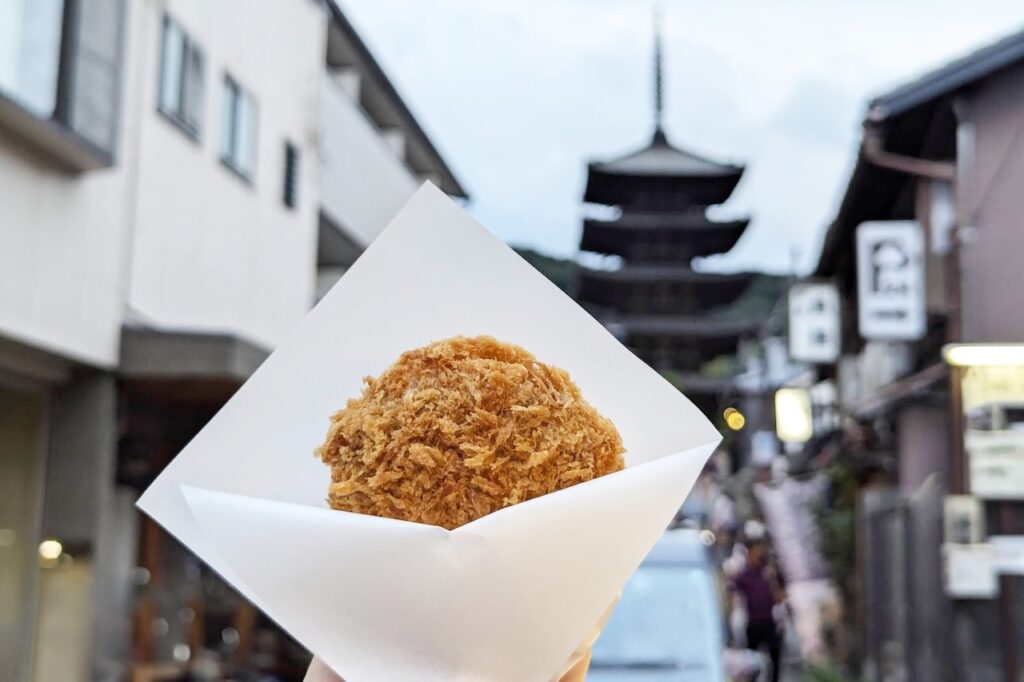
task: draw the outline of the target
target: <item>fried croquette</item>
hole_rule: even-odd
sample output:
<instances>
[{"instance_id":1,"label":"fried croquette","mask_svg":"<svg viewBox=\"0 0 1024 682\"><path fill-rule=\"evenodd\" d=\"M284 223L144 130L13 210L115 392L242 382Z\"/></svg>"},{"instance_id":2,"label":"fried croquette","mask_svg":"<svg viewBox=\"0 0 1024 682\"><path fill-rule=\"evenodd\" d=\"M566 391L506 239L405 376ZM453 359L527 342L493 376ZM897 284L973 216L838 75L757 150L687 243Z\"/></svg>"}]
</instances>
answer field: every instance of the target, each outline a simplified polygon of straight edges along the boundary
<instances>
[{"instance_id":1,"label":"fried croquette","mask_svg":"<svg viewBox=\"0 0 1024 682\"><path fill-rule=\"evenodd\" d=\"M413 521L452 529L508 506L623 469L623 444L615 426L583 399L566 371L542 363L523 348L482 336L449 338L405 353L378 378L366 377L363 392L331 417L326 440L315 452L332 470L327 503L335 509Z\"/></svg>"}]
</instances>

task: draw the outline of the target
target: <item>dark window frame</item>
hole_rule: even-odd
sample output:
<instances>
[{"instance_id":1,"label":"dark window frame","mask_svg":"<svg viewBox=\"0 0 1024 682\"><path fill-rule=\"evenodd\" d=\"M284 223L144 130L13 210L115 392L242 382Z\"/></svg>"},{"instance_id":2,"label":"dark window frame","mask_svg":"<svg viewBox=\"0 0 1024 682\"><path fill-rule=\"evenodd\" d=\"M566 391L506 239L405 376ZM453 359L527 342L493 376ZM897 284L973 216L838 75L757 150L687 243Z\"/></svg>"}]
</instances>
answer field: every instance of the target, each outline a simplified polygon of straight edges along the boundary
<instances>
[{"instance_id":1,"label":"dark window frame","mask_svg":"<svg viewBox=\"0 0 1024 682\"><path fill-rule=\"evenodd\" d=\"M301 155L298 146L286 139L284 145L284 158L282 200L285 207L291 210L297 210L299 201L299 179L301 167Z\"/></svg>"},{"instance_id":2,"label":"dark window frame","mask_svg":"<svg viewBox=\"0 0 1024 682\"><path fill-rule=\"evenodd\" d=\"M168 13L164 13L161 21L156 98L156 109L159 114L194 141L199 142L202 138L206 80L206 59L204 51L188 31ZM166 72L165 67L166 42L169 27L173 27L182 36L182 48L177 67L179 75L176 109L166 106L163 99ZM190 90L193 68L192 59L198 60L198 83L194 86L196 90ZM196 112L189 112L190 107L196 107Z\"/></svg>"},{"instance_id":3,"label":"dark window frame","mask_svg":"<svg viewBox=\"0 0 1024 682\"><path fill-rule=\"evenodd\" d=\"M44 112L32 107L16 91L0 88L0 125L23 139L29 147L40 153L44 161L63 171L76 173L114 166L121 139L121 104L123 93L127 0L115 0L112 8L117 12L111 44L105 44L113 55L105 65L105 75L109 81L109 101L113 102L109 111L103 112L101 139L92 136L97 131L87 124L96 124L96 118L84 123L79 117L81 102L76 99L76 91L80 86L80 69L83 59L102 59L88 45L83 47L82 24L84 15L88 19L90 6L83 0L63 0L60 18L60 32L57 56L57 69L52 111Z\"/></svg>"},{"instance_id":4,"label":"dark window frame","mask_svg":"<svg viewBox=\"0 0 1024 682\"><path fill-rule=\"evenodd\" d=\"M238 177L250 185L254 184L257 170L259 141L259 126L258 103L254 95L234 77L229 72L225 72L222 79L221 126L221 144L218 154L221 164ZM239 139L240 119L240 102L247 98L252 108L252 157L251 168L245 168L240 157L241 146L248 143ZM230 130L224 130L224 109L230 105ZM225 140L228 144L225 150Z\"/></svg>"}]
</instances>

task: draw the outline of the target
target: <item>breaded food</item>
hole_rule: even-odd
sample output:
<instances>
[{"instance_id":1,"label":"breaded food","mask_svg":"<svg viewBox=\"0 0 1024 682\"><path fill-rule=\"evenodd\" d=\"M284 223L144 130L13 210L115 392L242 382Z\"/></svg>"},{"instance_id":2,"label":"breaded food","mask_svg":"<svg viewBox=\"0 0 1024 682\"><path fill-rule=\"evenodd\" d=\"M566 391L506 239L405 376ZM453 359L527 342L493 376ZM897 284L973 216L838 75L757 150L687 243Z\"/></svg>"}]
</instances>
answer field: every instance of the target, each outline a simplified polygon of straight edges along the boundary
<instances>
[{"instance_id":1,"label":"breaded food","mask_svg":"<svg viewBox=\"0 0 1024 682\"><path fill-rule=\"evenodd\" d=\"M542 363L523 348L482 336L449 338L405 353L378 378L365 377L364 393L332 416L326 440L315 452L331 468L332 480L327 498L331 508L432 524L452 529L504 507L623 469L623 444L615 427L583 399L566 371Z\"/></svg>"}]
</instances>

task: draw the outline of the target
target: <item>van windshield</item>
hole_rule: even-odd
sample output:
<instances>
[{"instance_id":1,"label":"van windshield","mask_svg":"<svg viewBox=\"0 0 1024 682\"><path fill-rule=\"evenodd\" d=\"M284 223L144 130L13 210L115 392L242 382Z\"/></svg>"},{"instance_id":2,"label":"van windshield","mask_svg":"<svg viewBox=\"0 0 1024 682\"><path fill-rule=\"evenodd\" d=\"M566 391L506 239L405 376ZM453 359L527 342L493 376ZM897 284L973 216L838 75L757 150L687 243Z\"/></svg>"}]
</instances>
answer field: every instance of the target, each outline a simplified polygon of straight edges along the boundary
<instances>
[{"instance_id":1,"label":"van windshield","mask_svg":"<svg viewBox=\"0 0 1024 682\"><path fill-rule=\"evenodd\" d=\"M597 668L626 668L660 670L694 670L710 666L711 658L719 654L715 649L718 638L714 587L709 575L700 568L675 565L644 564L640 567L624 588L621 599L593 648L592 667Z\"/></svg>"}]
</instances>

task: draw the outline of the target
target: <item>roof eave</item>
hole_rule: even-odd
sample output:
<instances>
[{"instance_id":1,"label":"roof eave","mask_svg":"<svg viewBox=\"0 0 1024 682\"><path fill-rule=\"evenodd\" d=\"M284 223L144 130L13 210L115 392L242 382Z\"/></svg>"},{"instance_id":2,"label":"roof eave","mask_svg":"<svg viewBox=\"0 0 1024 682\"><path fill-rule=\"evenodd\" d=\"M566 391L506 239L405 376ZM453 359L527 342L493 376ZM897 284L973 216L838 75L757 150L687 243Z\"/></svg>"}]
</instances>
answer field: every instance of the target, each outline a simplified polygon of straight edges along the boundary
<instances>
[{"instance_id":1,"label":"roof eave","mask_svg":"<svg viewBox=\"0 0 1024 682\"><path fill-rule=\"evenodd\" d=\"M1011 66L1024 58L1024 31L1005 37L996 43L979 49L966 56L945 65L872 100L869 106L868 121L879 122L904 113L938 98L952 93Z\"/></svg>"},{"instance_id":2,"label":"roof eave","mask_svg":"<svg viewBox=\"0 0 1024 682\"><path fill-rule=\"evenodd\" d=\"M449 195L465 199L469 197L468 193L456 177L454 173L410 110L405 102L348 19L337 4L337 0L326 0L332 21L343 31L366 68L368 77L374 80L384 93L392 102L407 126L408 133L423 147L434 163L441 182L441 189Z\"/></svg>"}]
</instances>

